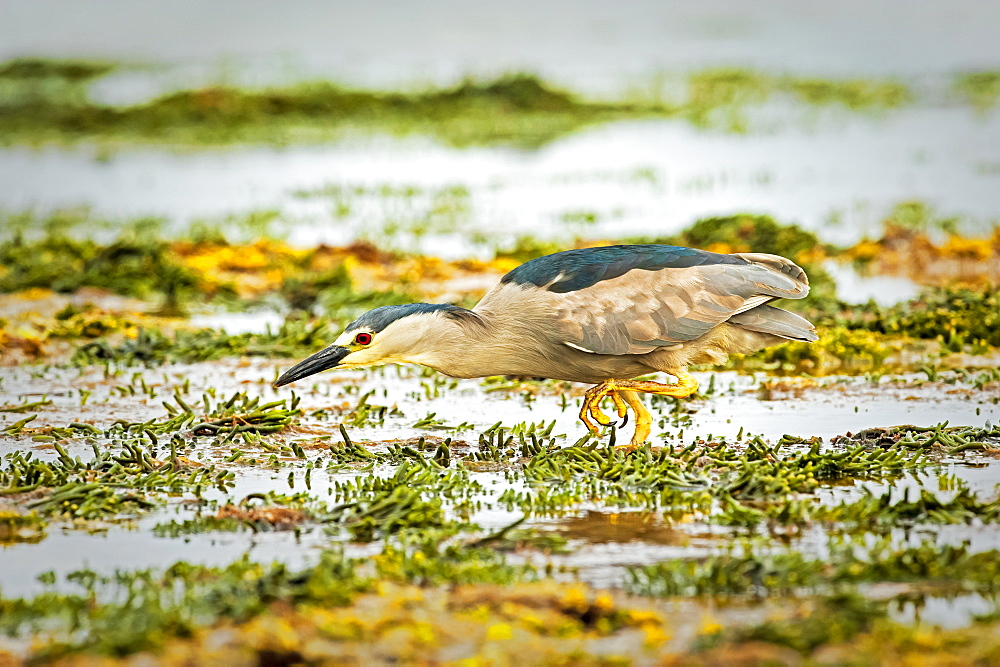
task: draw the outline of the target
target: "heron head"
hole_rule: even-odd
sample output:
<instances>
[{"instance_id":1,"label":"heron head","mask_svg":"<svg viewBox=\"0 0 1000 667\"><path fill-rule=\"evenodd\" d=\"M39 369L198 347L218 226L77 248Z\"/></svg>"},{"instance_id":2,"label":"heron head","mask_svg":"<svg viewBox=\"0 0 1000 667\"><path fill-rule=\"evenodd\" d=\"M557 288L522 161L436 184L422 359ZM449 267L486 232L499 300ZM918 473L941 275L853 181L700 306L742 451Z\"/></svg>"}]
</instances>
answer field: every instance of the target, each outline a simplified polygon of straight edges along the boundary
<instances>
[{"instance_id":1,"label":"heron head","mask_svg":"<svg viewBox=\"0 0 1000 667\"><path fill-rule=\"evenodd\" d=\"M448 333L446 323L458 313L472 314L466 310L452 305L416 303L404 305L380 307L366 313L350 324L333 344L300 362L279 377L273 387L280 387L328 369L336 368L351 369L393 363L425 363L422 354Z\"/></svg>"}]
</instances>

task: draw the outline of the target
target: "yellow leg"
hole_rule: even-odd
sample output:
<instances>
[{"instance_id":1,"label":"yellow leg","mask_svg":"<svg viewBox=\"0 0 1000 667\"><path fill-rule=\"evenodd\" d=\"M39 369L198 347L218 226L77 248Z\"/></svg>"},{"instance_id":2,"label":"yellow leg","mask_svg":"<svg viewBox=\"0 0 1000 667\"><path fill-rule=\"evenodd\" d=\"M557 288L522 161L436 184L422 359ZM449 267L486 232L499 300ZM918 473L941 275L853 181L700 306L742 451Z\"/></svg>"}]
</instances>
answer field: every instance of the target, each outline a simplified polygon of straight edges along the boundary
<instances>
[{"instance_id":1,"label":"yellow leg","mask_svg":"<svg viewBox=\"0 0 1000 667\"><path fill-rule=\"evenodd\" d=\"M651 431L652 417L635 391L621 391L622 397L631 408L635 414L635 430L628 448L634 449L642 445L648 438Z\"/></svg>"},{"instance_id":2,"label":"yellow leg","mask_svg":"<svg viewBox=\"0 0 1000 667\"><path fill-rule=\"evenodd\" d=\"M623 380L607 380L587 391L579 417L593 434L598 434L598 429L589 418L591 417L602 425L611 425L611 420L600 410L600 402L606 396L611 396L615 403L619 416L624 418L627 414L626 405L631 407L636 415L636 429L629 447L634 448L639 446L648 438L651 428L652 419L635 392L641 392L678 398L685 398L696 392L698 388L697 380L686 372L677 370L671 373L677 377L677 384L668 385L651 381Z\"/></svg>"}]
</instances>

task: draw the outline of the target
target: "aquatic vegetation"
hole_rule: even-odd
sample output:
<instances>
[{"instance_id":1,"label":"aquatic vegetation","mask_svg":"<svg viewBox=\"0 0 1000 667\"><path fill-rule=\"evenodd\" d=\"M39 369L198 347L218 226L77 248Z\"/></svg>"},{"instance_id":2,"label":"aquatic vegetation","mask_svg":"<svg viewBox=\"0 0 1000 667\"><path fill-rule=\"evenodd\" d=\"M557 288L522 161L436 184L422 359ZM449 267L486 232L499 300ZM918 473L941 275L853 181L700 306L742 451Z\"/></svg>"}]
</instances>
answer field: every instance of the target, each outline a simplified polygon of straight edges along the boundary
<instances>
[{"instance_id":1,"label":"aquatic vegetation","mask_svg":"<svg viewBox=\"0 0 1000 667\"><path fill-rule=\"evenodd\" d=\"M0 468L0 544L23 550L71 531L150 531L165 547L190 546L195 560L207 543L286 545L316 558L295 569L240 560L218 568L180 562L166 569L43 575L40 594L0 596L0 630L11 634L32 660L161 656L220 656L219 660L456 659L464 655L545 655L567 663L610 658L609 645L649 659L708 660L757 646L795 660L863 641L904 653L918 631L890 613L925 596L996 596L996 554L959 542L971 530L991 535L1000 524L996 492L961 480L964 467L994 466L1000 447L1000 428L991 424L874 425L827 440L807 435L707 435L692 425L729 400L787 392L816 394L885 381L901 391L954 391L987 409L1000 377L995 368L942 355L963 351L983 355L995 351L996 295L993 286L932 288L911 302L889 307L819 298L808 307L824 331L816 345L787 345L732 362L732 367L768 371L752 380L712 374L693 401L650 400L660 427L655 443L629 452L615 449L617 432L573 441L558 431L559 412L575 412L580 394L567 383L504 377L468 383L406 370L353 374L277 401L267 397L275 365L244 358L200 367L125 368L238 357L300 357L330 343L343 323L369 307L413 300L452 276L499 273L546 250L545 242L525 238L492 261L450 261L388 252L370 244L298 249L270 240L234 243L209 229L165 242L128 231L115 241L80 243L54 220L49 227L8 234L0 278L18 290L9 303L33 305L56 277L32 274L31 252L82 258L80 275L62 277L59 306L2 323L5 340L33 337L45 362L63 358L49 351L74 347L73 366L36 364L15 370L18 384L0 404L5 455ZM88 305L75 290L102 279L102 289L167 301L157 281L121 286L157 262L192 278L174 291L178 305L287 306L292 313L276 331L232 335L128 310ZM804 231L761 216L742 215L703 221L668 241L728 252L756 249L787 254L811 268L840 253ZM870 380L808 378L797 384L773 376L794 371L868 373ZM934 636L989 656L997 647L965 631ZM507 425L503 400L523 409L550 409ZM980 246L951 240L946 252L981 260ZM634 597L551 580L610 582ZM454 410L450 400L484 399L474 414ZM598 555L608 544L624 557L606 566ZM923 371L915 378L884 377L893 368ZM107 258L111 247L125 250L120 268ZM403 189L401 199L435 195Z\"/></svg>"},{"instance_id":2,"label":"aquatic vegetation","mask_svg":"<svg viewBox=\"0 0 1000 667\"><path fill-rule=\"evenodd\" d=\"M733 355L727 365L740 370L754 370L762 367L785 373L791 372L818 375L833 373L859 373L876 369L884 369L888 360L899 355L903 347L901 342L870 331L857 330L842 326L821 327L819 341L810 344L791 342L769 348L748 356Z\"/></svg>"},{"instance_id":3,"label":"aquatic vegetation","mask_svg":"<svg viewBox=\"0 0 1000 667\"><path fill-rule=\"evenodd\" d=\"M808 109L838 107L854 113L885 111L915 102L916 94L904 81L868 79L825 79L771 74L739 69L712 69L673 76L672 93L610 101L589 100L525 73L505 75L491 81L466 80L452 87L401 92L358 89L323 81L260 89L241 89L223 84L173 92L132 106L100 105L87 99L86 83L111 71L111 64L29 60L0 63L0 82L33 82L30 90L38 90L40 81L61 83L63 87L49 87L44 95L23 93L9 97L0 107L6 142L37 144L94 140L112 144L127 142L214 145L237 143L283 144L332 140L354 131L430 135L453 146L502 145L535 148L594 123L640 118L679 118L703 128L745 133L753 127L752 112L775 99ZM944 91L963 102L981 106L991 99L990 73L968 73L960 76L953 91Z\"/></svg>"},{"instance_id":4,"label":"aquatic vegetation","mask_svg":"<svg viewBox=\"0 0 1000 667\"><path fill-rule=\"evenodd\" d=\"M114 71L118 67L113 63L83 60L59 60L26 57L0 62L0 116L7 108L17 108L22 113L31 113L31 109L42 109L54 106L81 109L89 105L88 91L90 83Z\"/></svg>"},{"instance_id":5,"label":"aquatic vegetation","mask_svg":"<svg viewBox=\"0 0 1000 667\"><path fill-rule=\"evenodd\" d=\"M231 355L291 356L325 344L338 328L368 309L426 298L448 278L507 271L518 262L559 248L524 238L512 249L497 251L494 262L445 262L435 258L388 253L366 243L339 248L294 249L280 242L260 240L247 244L230 244L225 239L161 241L132 230L106 245L62 233L71 220L61 215L37 223L48 231L31 239L17 233L0 243L0 291L47 289L70 293L85 287L97 287L128 296L163 298L159 313L178 313L199 303L219 303L232 307L257 307L278 297L292 309L322 318L311 322L294 317L273 334L231 336L211 331L192 332L177 324L174 332L162 331L160 321L83 306L69 306L57 314L54 322L32 321L29 328L19 324L4 330L30 356L45 356L45 341L93 339L92 343L76 346L75 363L103 362L157 364L167 360L196 361ZM766 368L813 373L866 372L891 364L901 368L929 363L933 348L915 346L906 339L935 340L941 349L982 354L999 345L995 288L989 283L968 287L930 288L914 301L889 307L844 304L835 298L833 281L821 265L828 257L869 258L884 263L904 251L892 244L921 232L899 231L903 236L887 234L880 242L864 242L844 252L820 243L814 234L766 217L747 214L701 220L679 234L668 238L632 239L694 246L721 252L763 251L786 255L798 261L811 274L811 296L789 306L804 311L824 332L819 343L811 345L792 343L730 362L733 368ZM934 253L972 267L992 267L993 241L964 240L953 236ZM929 213L916 211L913 225L926 226ZM78 270L68 272L52 269L67 263Z\"/></svg>"},{"instance_id":6,"label":"aquatic vegetation","mask_svg":"<svg viewBox=\"0 0 1000 667\"><path fill-rule=\"evenodd\" d=\"M114 70L115 65L103 62L79 60L58 60L38 58L19 58L0 63L0 79L28 80L47 79L61 79L69 81L85 81L104 76Z\"/></svg>"},{"instance_id":7,"label":"aquatic vegetation","mask_svg":"<svg viewBox=\"0 0 1000 667\"><path fill-rule=\"evenodd\" d=\"M0 625L7 634L29 629L46 634L50 639L42 650L49 660L70 651L89 651L112 655L125 655L161 646L170 639L189 636L207 620L218 619L244 620L265 612L270 604L278 600L309 600L312 604L336 606L347 603L355 594L368 588L369 581L355 574L355 563L329 551L323 555L317 568L296 573L281 565L262 565L245 560L239 560L223 568L196 566L181 562L162 572L140 571L107 577L85 570L70 574L66 579L81 590L77 593L46 593L32 599L0 599ZM104 588L113 587L111 595L106 595ZM53 634L57 627L63 629L60 635Z\"/></svg>"},{"instance_id":8,"label":"aquatic vegetation","mask_svg":"<svg viewBox=\"0 0 1000 667\"><path fill-rule=\"evenodd\" d=\"M330 200L335 218L356 220L360 223L359 237L363 243L377 244L381 256L386 258L388 250L396 253L412 251L419 245L419 241L429 236L456 234L474 222L471 193L464 184L445 184L434 188L415 184L387 184L376 186L353 184L330 183L319 188L297 191L295 195L304 199L319 199Z\"/></svg>"},{"instance_id":9,"label":"aquatic vegetation","mask_svg":"<svg viewBox=\"0 0 1000 667\"><path fill-rule=\"evenodd\" d=\"M977 238L962 237L955 232L954 225L945 220L939 223L950 228L942 242L934 242L928 234L934 230L922 231L926 223L916 221L913 228L893 222L887 223L884 233L878 240L865 239L843 252L840 258L850 261L865 274L906 276L920 285L947 287L958 285L981 288L1000 283L1000 228L995 227L991 235Z\"/></svg>"},{"instance_id":10,"label":"aquatic vegetation","mask_svg":"<svg viewBox=\"0 0 1000 667\"><path fill-rule=\"evenodd\" d=\"M776 502L759 502L741 503L731 498L723 498L723 510L712 518L714 523L755 529L765 525L774 533L785 527L799 528L816 523L823 523L831 533L855 533L862 530L874 534L888 533L892 530L917 524L970 524L974 522L1000 523L1000 503L980 501L965 487L949 500L942 500L937 494L922 488L912 501L908 489L901 498L889 491L878 495L866 490L863 498L855 501L843 501L837 505L817 504L810 500L789 498Z\"/></svg>"},{"instance_id":11,"label":"aquatic vegetation","mask_svg":"<svg viewBox=\"0 0 1000 667\"><path fill-rule=\"evenodd\" d=\"M960 95L964 97L975 107L984 111L993 107L1000 98L1000 71L980 71L978 72L967 72L956 75L954 82L955 88Z\"/></svg>"},{"instance_id":12,"label":"aquatic vegetation","mask_svg":"<svg viewBox=\"0 0 1000 667\"><path fill-rule=\"evenodd\" d=\"M219 506L215 514L199 514L193 518L179 522L175 520L158 524L151 531L156 536L173 538L209 532L237 532L243 530L257 532L280 531L298 531L303 523L315 520L316 516L321 510L311 498L305 494L290 496L270 492L265 494L257 493L244 497L238 505L227 503ZM262 505L251 505L251 500L260 500Z\"/></svg>"},{"instance_id":13,"label":"aquatic vegetation","mask_svg":"<svg viewBox=\"0 0 1000 667\"><path fill-rule=\"evenodd\" d=\"M117 344L101 339L81 345L74 353L72 363L78 365L111 363L124 366L137 365L154 366L170 361L181 362L204 361L229 356L247 356L260 355L276 357L290 357L313 351L332 342L333 336L324 323L288 319L275 332L259 334L230 334L210 329L191 331L178 329L171 337L155 329L139 329L134 338L127 338Z\"/></svg>"},{"instance_id":14,"label":"aquatic vegetation","mask_svg":"<svg viewBox=\"0 0 1000 667\"><path fill-rule=\"evenodd\" d=\"M137 323L130 318L113 312L103 312L91 303L78 308L71 303L55 314L56 325L43 332L48 338L67 339L75 340L97 338L117 333L124 333L128 334L137 333Z\"/></svg>"},{"instance_id":15,"label":"aquatic vegetation","mask_svg":"<svg viewBox=\"0 0 1000 667\"><path fill-rule=\"evenodd\" d=\"M844 585L880 581L930 583L958 592L995 592L1000 586L1000 551L973 551L964 546L939 545L932 541L922 542L919 546L899 548L886 539L869 546L846 541L834 541L829 545L830 555L823 559L811 559L796 551L714 556L701 562L693 560L675 560L631 569L628 587L632 592L648 595L747 595L758 596L803 593L820 590L836 591Z\"/></svg>"},{"instance_id":16,"label":"aquatic vegetation","mask_svg":"<svg viewBox=\"0 0 1000 667\"><path fill-rule=\"evenodd\" d=\"M1000 344L1000 303L996 286L988 285L981 288L945 287L928 287L912 300L890 306L880 306L874 302L852 305L834 300L821 302L808 311L820 330L820 340L811 344L790 342L743 357L736 355L728 362L729 367L744 370L768 369L779 372L806 372L812 375L839 373L855 374L874 371L883 372L887 369L914 370L938 363L940 357L955 351L978 355L988 354Z\"/></svg>"},{"instance_id":17,"label":"aquatic vegetation","mask_svg":"<svg viewBox=\"0 0 1000 667\"><path fill-rule=\"evenodd\" d=\"M579 407L580 387L512 376L461 382L409 368L345 373L285 395L271 393L278 366L330 344L344 323L371 308L420 300L473 303L493 277L567 245L487 230L471 239L483 258L454 260L411 253L416 243L484 221L479 190L508 182L374 185L358 178L298 193L300 208L326 211L363 240L344 247L295 247L279 240L296 219L283 208L181 223L154 219L109 221L84 210L3 215L0 221L0 349L8 368L0 378L0 544L9 572L0 601L0 661L133 661L253 663L526 661L557 664L934 661L997 662L1000 503L994 481L1000 446L997 422L1000 236L965 236L971 223L914 200L892 210L880 237L838 249L799 227L751 213L706 219L669 238L643 239L729 252L773 252L793 258L809 270L814 291L803 307L824 335L815 345L791 344L730 362L754 377L712 372L692 400L647 399L658 425L653 443L625 453L613 428L596 438L562 428ZM593 124L633 119L692 124L697 131L750 132L780 122L846 120L917 104L964 104L987 113L996 105L996 76L988 71L955 76L946 92L889 80L819 79L733 69L678 74L674 94L594 101L523 74L410 92L360 90L323 82L265 89L207 86L119 107L88 98L90 84L121 65L19 59L0 65L0 143L35 146L87 142L101 161L117 146L152 144L192 147L325 141L362 133L426 136L449 145L536 147ZM850 261L863 273L908 276L927 288L918 298L892 306L841 303L823 266L832 261ZM620 240L601 238L629 209L578 202L552 211L552 221L580 247ZM283 323L258 334L194 328L179 314L221 312L288 314ZM642 169L570 176L574 186L673 187L664 172ZM122 567L121 538L154 545L147 563L179 549L189 561L151 569ZM67 543L98 570L36 576ZM896 400L891 419L864 404L877 395L879 403ZM955 631L933 628L944 608L949 622L971 624ZM295 566L252 562L273 553Z\"/></svg>"},{"instance_id":18,"label":"aquatic vegetation","mask_svg":"<svg viewBox=\"0 0 1000 667\"><path fill-rule=\"evenodd\" d=\"M432 491L445 485L436 484L438 476L423 466L415 466L407 462L402 464L391 478L384 480L369 478L363 481L370 483L367 489L359 482L359 486L349 490L342 487L337 489L338 495L349 495L351 501L333 508L325 520L338 522L347 526L355 541L373 541L377 535L387 535L403 529L440 527L444 525L445 518L441 500ZM422 456L419 460L423 464Z\"/></svg>"},{"instance_id":19,"label":"aquatic vegetation","mask_svg":"<svg viewBox=\"0 0 1000 667\"><path fill-rule=\"evenodd\" d=\"M913 94L907 85L899 81L849 80L829 80L772 75L744 69L723 68L700 71L690 75L687 84L688 94L679 109L693 124L703 127L721 128L735 132L746 132L751 124L747 111L773 98L789 98L811 106L842 106L856 112L891 109L912 102Z\"/></svg>"},{"instance_id":20,"label":"aquatic vegetation","mask_svg":"<svg viewBox=\"0 0 1000 667\"><path fill-rule=\"evenodd\" d=\"M943 215L932 205L922 200L909 200L895 204L884 220L882 232L885 237L892 238L902 233L913 232L921 233L940 232L955 234L959 220L958 216L948 215Z\"/></svg>"},{"instance_id":21,"label":"aquatic vegetation","mask_svg":"<svg viewBox=\"0 0 1000 667\"><path fill-rule=\"evenodd\" d=\"M35 512L26 512L5 501L0 501L0 546L6 546L14 544L35 543L45 539L47 522Z\"/></svg>"},{"instance_id":22,"label":"aquatic vegetation","mask_svg":"<svg viewBox=\"0 0 1000 667\"><path fill-rule=\"evenodd\" d=\"M725 654L725 650L717 648L725 642L732 642L729 651L737 652L742 644L751 642L771 649L770 653L765 649L762 659L779 659L778 647L787 647L803 654L808 654L819 647L840 645L855 641L859 634L872 631L876 627L891 626L887 621L888 611L886 604L870 600L854 592L847 592L822 596L788 616L777 619L770 619L750 627L736 629L728 633L721 631L715 635L702 638L700 649L716 649L705 656Z\"/></svg>"},{"instance_id":23,"label":"aquatic vegetation","mask_svg":"<svg viewBox=\"0 0 1000 667\"><path fill-rule=\"evenodd\" d=\"M201 568L180 563L164 573L146 572L111 580L84 570L71 576L81 590L77 595L50 594L46 599L13 601L3 608L7 628L59 619L59 631L46 633L52 640L34 650L33 659L49 660L80 653L96 656L129 656L141 651L156 652L161 659L191 660L208 656L228 664L237 659L296 661L356 660L363 662L386 659L407 660L472 656L485 649L493 655L514 657L522 652L527 641L543 655L564 661L602 654L602 639L616 636L620 631L640 630L620 637L632 649L641 652L660 645L667 637L665 617L655 610L582 586L548 582L507 586L492 584L465 584L453 589L430 590L409 584L373 583L357 572L359 562L327 552L317 567L297 572L239 562L224 568ZM130 589L129 602L94 603L92 596L108 586ZM76 623L77 633L70 635L59 613ZM115 614L127 620L113 628ZM157 595L157 588L177 592ZM455 554L460 561L472 561L467 556ZM144 612L149 618L131 618Z\"/></svg>"},{"instance_id":24,"label":"aquatic vegetation","mask_svg":"<svg viewBox=\"0 0 1000 667\"><path fill-rule=\"evenodd\" d=\"M451 645L448 624L467 623L465 636L527 638L585 642L640 628L635 650L661 650L672 629L664 616L617 602L615 597L578 584L560 586L543 580L557 571L551 563L522 558L526 551L548 559L579 547L552 530L523 527L533 517L565 516L593 506L657 512L669 526L709 524L742 536L733 550L708 557L672 559L632 570L630 591L644 595L724 594L786 600L791 596L819 609L830 595L858 597L866 583L887 581L938 586L948 580L951 591L989 593L995 587L994 554L961 547L870 545L853 538L950 523L995 524L1000 518L996 503L958 485L952 495L871 493L835 502L827 493L845 482L890 480L931 467L956 444L1000 441L997 427L905 427L848 434L829 444L788 435L773 443L759 437L678 439L663 447L624 452L586 438L568 447L553 432L555 421L492 426L468 441L426 437L362 447L340 424L340 438L297 436L312 414L293 400L264 403L250 392L190 396L179 386L160 417L149 421L34 429L29 415L15 422L18 439L45 433L77 443L93 437L94 460L85 463L51 439L58 457L44 462L21 454L9 456L0 483L8 500L33 503L34 516L49 521L74 516L100 520L132 516L161 505L167 492L202 500L152 529L163 540L209 533L278 530L372 544L374 556L348 557L334 549L299 571L241 560L219 569L180 563L165 570L120 572L113 576L83 571L58 584L31 598L0 597L0 628L11 634L45 637L33 655L39 659L81 654L125 656L145 651L188 651L223 629L260 652L275 650L273 623L288 623L281 655L304 655L310 638L334 639L338 652L389 641L381 625L362 622L376 594L392 597L397 586L415 587L388 617L406 632L418 632L409 613L434 596L446 595L448 614L423 621L424 651ZM824 633L808 624L793 628L771 622L722 626L672 650L704 651L759 635L801 651L846 640L876 627L867 621ZM288 496L275 493L205 500L210 485L228 494L240 465L274 469L279 462L298 472L307 489ZM761 526L788 536L817 524L846 537L832 543L833 558L819 558L793 542L782 552L762 538ZM486 531L474 523L480 509L512 511L519 517L503 528ZM873 619L885 621L886 603L857 598ZM323 472L331 476L325 496L309 485ZM370 403L371 394L359 394L355 405L336 408L346 414ZM494 488L480 472L486 466L507 483ZM211 452L215 463L190 461L191 452ZM20 499L35 483L44 494Z\"/></svg>"},{"instance_id":25,"label":"aquatic vegetation","mask_svg":"<svg viewBox=\"0 0 1000 667\"><path fill-rule=\"evenodd\" d=\"M141 230L143 220L128 223L113 241L102 243L70 234L75 230L111 223L87 216L73 217L64 212L43 218L22 215L14 232L0 240L0 293L14 293L42 288L68 295L84 288L97 288L117 294L145 299L162 298L164 303L153 312L176 317L195 304L214 303L234 310L260 306L262 301L278 295L291 309L320 312L332 319L349 321L364 311L382 305L392 305L413 300L410 290L429 279L438 279L456 271L472 273L491 269L485 263L470 261L446 263L434 258L395 255L362 242L341 248L322 246L299 250L276 240L260 239L247 243L233 244L217 234L210 239L194 240L195 228L173 241ZM62 320L79 313L67 311ZM359 287L359 279L373 287ZM37 228L32 234L26 228Z\"/></svg>"},{"instance_id":26,"label":"aquatic vegetation","mask_svg":"<svg viewBox=\"0 0 1000 667\"><path fill-rule=\"evenodd\" d=\"M284 431L301 413L293 396L290 407L285 399L262 405L243 391L212 405L207 395L203 399L204 412L201 416L177 394L173 397L178 407L163 403L170 417L163 421L130 422L120 419L105 430L83 423L74 423L65 428L25 429L36 415L21 420L5 429L11 435L34 433L33 440L51 442L59 457L53 460L43 460L17 450L4 456L5 465L0 470L0 495L24 509L48 517L83 519L105 519L123 515L134 515L157 507L162 501L157 494L190 492L199 497L203 489L214 487L224 491L232 485L235 473L212 465L196 464L184 455L198 436L215 437L217 444L224 444L238 434L246 441L258 442L259 435ZM60 442L88 436L94 459L87 461L70 455ZM158 436L170 436L170 440L161 447ZM94 436L104 439L100 447ZM156 458L160 450L164 459Z\"/></svg>"},{"instance_id":27,"label":"aquatic vegetation","mask_svg":"<svg viewBox=\"0 0 1000 667\"><path fill-rule=\"evenodd\" d=\"M200 493L200 489L218 486L225 489L233 477L231 473L206 466L187 471L175 455L168 462L156 461L139 439L119 440L120 451L114 454L110 448L101 451L94 443L94 458L88 462L70 456L57 442L53 445L59 453L59 458L53 461L45 461L19 451L4 455L5 465L0 470L0 495L26 510L47 518L62 519L107 519L122 515L130 516L153 509L159 502L150 494L189 491Z\"/></svg>"},{"instance_id":28,"label":"aquatic vegetation","mask_svg":"<svg viewBox=\"0 0 1000 667\"><path fill-rule=\"evenodd\" d=\"M545 255L554 253L566 249L557 243L541 241L529 236L522 236L517 239L512 247L498 249L495 253L495 258L499 260L513 260L509 268L513 269L520 264Z\"/></svg>"},{"instance_id":29,"label":"aquatic vegetation","mask_svg":"<svg viewBox=\"0 0 1000 667\"><path fill-rule=\"evenodd\" d=\"M5 138L33 143L57 140L101 139L107 141L169 142L183 144L276 143L337 138L346 130L375 130L404 134L417 132L432 134L454 145L499 143L533 147L590 123L649 113L626 106L583 102L528 75L510 75L488 82L465 82L452 88L413 93L394 93L353 89L326 82L305 83L283 88L248 91L222 86L171 93L140 105L122 108L94 104L72 105L58 99L45 104L7 104L0 107L0 118L10 131Z\"/></svg>"},{"instance_id":30,"label":"aquatic vegetation","mask_svg":"<svg viewBox=\"0 0 1000 667\"><path fill-rule=\"evenodd\" d=\"M994 286L987 286L981 289L957 288L928 288L912 301L888 307L880 307L871 303L863 305L846 307L837 314L835 322L851 330L938 340L949 345L958 345L958 350L977 342L992 346L1000 346L1000 289Z\"/></svg>"},{"instance_id":31,"label":"aquatic vegetation","mask_svg":"<svg viewBox=\"0 0 1000 667\"><path fill-rule=\"evenodd\" d=\"M676 235L652 240L648 242L695 247L714 252L726 253L743 252L763 252L784 255L798 263L811 264L825 259L830 249L822 244L814 233L802 229L796 225L783 224L768 216L748 213L730 216L705 218L697 221Z\"/></svg>"},{"instance_id":32,"label":"aquatic vegetation","mask_svg":"<svg viewBox=\"0 0 1000 667\"><path fill-rule=\"evenodd\" d=\"M116 293L143 298L162 293L166 300L166 307L176 309L184 295L198 285L199 277L195 272L170 258L167 242L161 240L120 238L106 246L91 240L73 239L54 232L37 240L28 240L19 235L0 241L0 292L14 292L36 287L43 287L58 292L71 292L85 286L107 289Z\"/></svg>"}]
</instances>

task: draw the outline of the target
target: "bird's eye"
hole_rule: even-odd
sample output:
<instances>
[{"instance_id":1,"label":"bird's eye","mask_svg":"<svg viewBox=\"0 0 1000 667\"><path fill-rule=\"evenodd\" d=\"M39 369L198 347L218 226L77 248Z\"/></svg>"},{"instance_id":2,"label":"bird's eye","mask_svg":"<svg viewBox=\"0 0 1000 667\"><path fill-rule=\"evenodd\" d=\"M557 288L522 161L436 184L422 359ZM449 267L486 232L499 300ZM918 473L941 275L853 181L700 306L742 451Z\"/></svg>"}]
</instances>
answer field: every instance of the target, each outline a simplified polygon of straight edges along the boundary
<instances>
[{"instance_id":1,"label":"bird's eye","mask_svg":"<svg viewBox=\"0 0 1000 667\"><path fill-rule=\"evenodd\" d=\"M355 343L361 345L369 345L372 341L373 338L371 334L366 332L358 333L355 339Z\"/></svg>"}]
</instances>

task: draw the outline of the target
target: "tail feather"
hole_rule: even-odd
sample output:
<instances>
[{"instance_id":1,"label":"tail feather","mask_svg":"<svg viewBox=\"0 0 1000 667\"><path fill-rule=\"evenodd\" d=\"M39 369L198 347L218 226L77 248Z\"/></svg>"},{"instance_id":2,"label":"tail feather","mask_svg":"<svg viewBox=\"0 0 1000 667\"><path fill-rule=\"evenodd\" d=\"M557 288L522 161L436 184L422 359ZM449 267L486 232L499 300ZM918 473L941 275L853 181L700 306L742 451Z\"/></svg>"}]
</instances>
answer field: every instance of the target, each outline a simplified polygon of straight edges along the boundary
<instances>
[{"instance_id":1,"label":"tail feather","mask_svg":"<svg viewBox=\"0 0 1000 667\"><path fill-rule=\"evenodd\" d=\"M806 342L815 342L818 338L814 325L807 320L791 312L768 305L761 305L736 315L727 320L731 323L752 331L771 334L787 339Z\"/></svg>"}]
</instances>

